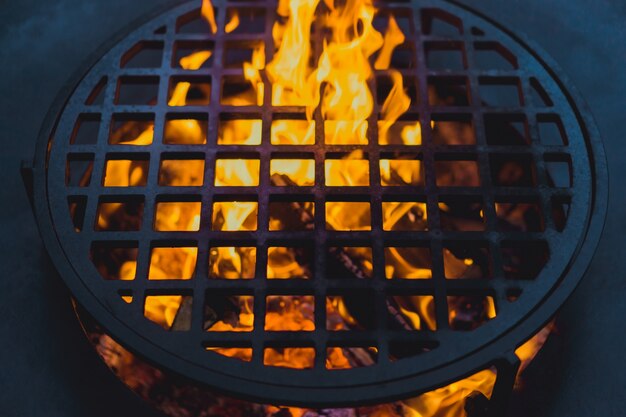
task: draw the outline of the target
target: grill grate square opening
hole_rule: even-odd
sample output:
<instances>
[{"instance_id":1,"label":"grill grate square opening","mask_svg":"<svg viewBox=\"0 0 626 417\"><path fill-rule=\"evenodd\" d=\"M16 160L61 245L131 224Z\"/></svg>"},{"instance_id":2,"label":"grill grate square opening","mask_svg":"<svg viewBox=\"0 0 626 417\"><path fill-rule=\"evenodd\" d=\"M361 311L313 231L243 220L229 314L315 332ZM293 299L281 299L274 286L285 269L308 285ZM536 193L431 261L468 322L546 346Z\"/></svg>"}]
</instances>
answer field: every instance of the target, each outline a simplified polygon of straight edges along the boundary
<instances>
[{"instance_id":1,"label":"grill grate square opening","mask_svg":"<svg viewBox=\"0 0 626 417\"><path fill-rule=\"evenodd\" d=\"M378 360L378 349L374 347L328 347L326 350L326 369L330 370L347 369L356 368L375 365Z\"/></svg>"},{"instance_id":2,"label":"grill grate square opening","mask_svg":"<svg viewBox=\"0 0 626 417\"><path fill-rule=\"evenodd\" d=\"M384 249L385 269L385 275L387 279L428 279L432 278L432 259L430 247L413 247L408 246L404 247L387 247Z\"/></svg>"},{"instance_id":3,"label":"grill grate square opening","mask_svg":"<svg viewBox=\"0 0 626 417\"><path fill-rule=\"evenodd\" d=\"M528 123L525 115L521 114L487 114L484 119L485 121L485 138L488 145L501 146L527 146L531 144L530 140Z\"/></svg>"},{"instance_id":4,"label":"grill grate square opening","mask_svg":"<svg viewBox=\"0 0 626 417\"><path fill-rule=\"evenodd\" d=\"M513 70L518 68L517 57L507 49L500 42L476 42L474 45L474 57L475 63L479 69L486 71L493 70Z\"/></svg>"},{"instance_id":5,"label":"grill grate square opening","mask_svg":"<svg viewBox=\"0 0 626 417\"><path fill-rule=\"evenodd\" d=\"M264 350L264 358L263 363L267 366L271 366L298 369L312 369L314 365L315 355L315 349L310 347L271 347Z\"/></svg>"},{"instance_id":6,"label":"grill grate square opening","mask_svg":"<svg viewBox=\"0 0 626 417\"><path fill-rule=\"evenodd\" d=\"M107 85L108 77L104 76L99 81L87 97L85 101L85 105L90 106L101 106L104 102L104 96L105 88Z\"/></svg>"},{"instance_id":7,"label":"grill grate square opening","mask_svg":"<svg viewBox=\"0 0 626 417\"><path fill-rule=\"evenodd\" d=\"M381 159L379 162L382 186L414 186L423 185L422 165L420 160L416 159L409 159L411 155L407 155L402 159Z\"/></svg>"},{"instance_id":8,"label":"grill grate square opening","mask_svg":"<svg viewBox=\"0 0 626 417\"><path fill-rule=\"evenodd\" d=\"M69 196L67 200L70 218L74 231L78 232L82 231L84 223L87 200L87 196Z\"/></svg>"},{"instance_id":9,"label":"grill grate square opening","mask_svg":"<svg viewBox=\"0 0 626 417\"><path fill-rule=\"evenodd\" d=\"M390 75L378 75L376 78L376 87L377 85L376 93L379 105L383 105L385 101L390 94L394 86L394 81ZM419 104L419 92L417 79L415 77L404 74L402 74L402 83L405 94L409 97L412 106L415 106Z\"/></svg>"},{"instance_id":10,"label":"grill grate square opening","mask_svg":"<svg viewBox=\"0 0 626 417\"><path fill-rule=\"evenodd\" d=\"M90 184L93 171L94 161L94 154L68 154L66 163L65 184L71 187L88 187Z\"/></svg>"},{"instance_id":11,"label":"grill grate square opening","mask_svg":"<svg viewBox=\"0 0 626 417\"><path fill-rule=\"evenodd\" d=\"M315 330L314 315L315 304L314 303L314 296L304 295L271 295L266 297L265 331L311 332Z\"/></svg>"},{"instance_id":12,"label":"grill grate square opening","mask_svg":"<svg viewBox=\"0 0 626 417\"><path fill-rule=\"evenodd\" d=\"M191 158L203 158L201 159L187 159L188 154L170 154L164 156L161 162L159 172L159 178L158 183L162 186L202 186L204 181L204 177L205 161L203 156L196 157L195 154L191 154ZM177 157L181 159L173 159Z\"/></svg>"},{"instance_id":13,"label":"grill grate square opening","mask_svg":"<svg viewBox=\"0 0 626 417\"><path fill-rule=\"evenodd\" d=\"M448 307L449 325L452 330L459 331L469 331L474 330L496 317L496 306L493 296L473 295L447 296Z\"/></svg>"},{"instance_id":14,"label":"grill grate square opening","mask_svg":"<svg viewBox=\"0 0 626 417\"><path fill-rule=\"evenodd\" d=\"M281 119L272 121L271 128L271 145L313 145L315 142L315 122L311 121L296 119Z\"/></svg>"},{"instance_id":15,"label":"grill grate square opening","mask_svg":"<svg viewBox=\"0 0 626 417\"><path fill-rule=\"evenodd\" d=\"M527 241L504 241L501 245L501 254L505 277L509 279L522 280L531 280L536 278L548 261L549 257L549 249L546 241L534 240Z\"/></svg>"},{"instance_id":16,"label":"grill grate square opening","mask_svg":"<svg viewBox=\"0 0 626 417\"><path fill-rule=\"evenodd\" d=\"M173 107L190 106L208 106L210 103L211 90L212 82L211 77L197 76L178 76L170 78L170 83L168 101L168 105Z\"/></svg>"},{"instance_id":17,"label":"grill grate square opening","mask_svg":"<svg viewBox=\"0 0 626 417\"><path fill-rule=\"evenodd\" d=\"M361 246L345 246L341 247L337 246L330 246L327 251L329 255L326 264L326 276L330 279L334 280L356 278L360 279L371 278L373 271L373 255L371 247Z\"/></svg>"},{"instance_id":18,"label":"grill grate square opening","mask_svg":"<svg viewBox=\"0 0 626 417\"><path fill-rule=\"evenodd\" d=\"M571 204L571 200L566 197L553 197L551 200L552 218L557 231L562 232L565 228L570 211Z\"/></svg>"},{"instance_id":19,"label":"grill grate square opening","mask_svg":"<svg viewBox=\"0 0 626 417\"><path fill-rule=\"evenodd\" d=\"M214 43L212 41L196 40L175 41L174 44L171 64L173 68L180 68L190 70L194 70L208 68L212 66L213 62Z\"/></svg>"},{"instance_id":20,"label":"grill grate square opening","mask_svg":"<svg viewBox=\"0 0 626 417\"><path fill-rule=\"evenodd\" d=\"M233 115L223 115L219 125L217 145L261 145L261 135L262 123L260 116L250 115L249 118L239 118Z\"/></svg>"},{"instance_id":21,"label":"grill grate square opening","mask_svg":"<svg viewBox=\"0 0 626 417\"><path fill-rule=\"evenodd\" d=\"M259 180L260 160L256 159L217 159L215 169L215 186L259 186Z\"/></svg>"},{"instance_id":22,"label":"grill grate square opening","mask_svg":"<svg viewBox=\"0 0 626 417\"><path fill-rule=\"evenodd\" d=\"M144 317L154 323L160 326L166 330L175 331L186 331L190 330L190 321L188 316L191 310L192 300L192 296L172 295L148 295L145 297L144 310Z\"/></svg>"},{"instance_id":23,"label":"grill grate square opening","mask_svg":"<svg viewBox=\"0 0 626 417\"><path fill-rule=\"evenodd\" d=\"M536 185L536 177L534 163L531 155L518 153L513 155L501 154L491 154L489 157L490 161L492 181L494 185L506 187L531 187Z\"/></svg>"},{"instance_id":24,"label":"grill grate square opening","mask_svg":"<svg viewBox=\"0 0 626 417\"><path fill-rule=\"evenodd\" d=\"M452 157L441 155L440 160L436 160L434 164L435 168L436 184L439 187L480 187L481 181L478 164L475 160L461 160L447 159Z\"/></svg>"},{"instance_id":25,"label":"grill grate square opening","mask_svg":"<svg viewBox=\"0 0 626 417\"><path fill-rule=\"evenodd\" d=\"M136 44L123 55L121 59L121 68L159 68L162 62L164 47L164 43L159 41L141 41Z\"/></svg>"},{"instance_id":26,"label":"grill grate square opening","mask_svg":"<svg viewBox=\"0 0 626 417\"><path fill-rule=\"evenodd\" d=\"M134 153L132 154L108 154L105 166L103 181L104 187L142 187L147 185L149 162L146 158L149 158L149 154L140 154Z\"/></svg>"},{"instance_id":27,"label":"grill grate square opening","mask_svg":"<svg viewBox=\"0 0 626 417\"><path fill-rule=\"evenodd\" d=\"M463 33L463 25L461 19L441 9L435 8L430 9L422 9L421 14L422 31L426 35L433 35L453 38L458 36Z\"/></svg>"},{"instance_id":28,"label":"grill grate square opening","mask_svg":"<svg viewBox=\"0 0 626 417\"><path fill-rule=\"evenodd\" d=\"M441 229L445 231L460 231L469 232L486 230L486 223L483 200L479 197L448 197L444 196L439 198L438 205Z\"/></svg>"},{"instance_id":29,"label":"grill grate square opening","mask_svg":"<svg viewBox=\"0 0 626 417\"><path fill-rule=\"evenodd\" d=\"M388 313L388 327L392 328L397 326L398 318L402 319L407 324L410 330L421 331L437 331L437 326L435 312L434 296L430 295L412 294L405 293L401 295L391 296L387 298L387 303L397 308L397 311L395 308Z\"/></svg>"},{"instance_id":30,"label":"grill grate square opening","mask_svg":"<svg viewBox=\"0 0 626 417\"><path fill-rule=\"evenodd\" d=\"M212 230L217 231L253 231L257 229L257 223L258 203L245 201L234 201L230 202L215 202L213 205Z\"/></svg>"},{"instance_id":31,"label":"grill grate square opening","mask_svg":"<svg viewBox=\"0 0 626 417\"><path fill-rule=\"evenodd\" d=\"M257 249L256 247L240 246L226 246L222 247L212 247L209 252L209 279L251 279L255 277L255 272Z\"/></svg>"},{"instance_id":32,"label":"grill grate square opening","mask_svg":"<svg viewBox=\"0 0 626 417\"><path fill-rule=\"evenodd\" d=\"M351 289L348 293L339 295L331 295L326 298L326 329L330 331L357 331L374 330L377 326L377 318L373 308L376 299L371 291Z\"/></svg>"},{"instance_id":33,"label":"grill grate square opening","mask_svg":"<svg viewBox=\"0 0 626 417\"><path fill-rule=\"evenodd\" d=\"M254 297L249 295L238 295L207 291L205 299L204 318L204 330L211 332L251 332L254 328Z\"/></svg>"},{"instance_id":34,"label":"grill grate square opening","mask_svg":"<svg viewBox=\"0 0 626 417\"><path fill-rule=\"evenodd\" d=\"M366 159L327 159L325 162L325 182L326 186L369 186L369 161Z\"/></svg>"},{"instance_id":35,"label":"grill grate square opening","mask_svg":"<svg viewBox=\"0 0 626 417\"><path fill-rule=\"evenodd\" d=\"M256 103L252 105L258 106L262 105L264 93L264 85L261 81L257 86L258 91L256 91L252 83L243 76L237 75L227 75L222 77L222 85L220 99L220 103L225 106L235 106L242 107L251 105L248 103Z\"/></svg>"},{"instance_id":36,"label":"grill grate square opening","mask_svg":"<svg viewBox=\"0 0 626 417\"><path fill-rule=\"evenodd\" d=\"M197 254L198 250L197 247L187 246L177 246L175 247L153 247L150 254L150 265L148 275L148 280L187 280L192 278L195 273Z\"/></svg>"},{"instance_id":37,"label":"grill grate square opening","mask_svg":"<svg viewBox=\"0 0 626 417\"><path fill-rule=\"evenodd\" d=\"M265 45L261 42L255 41L230 41L225 43L224 58L224 66L227 68L243 68L244 63L249 63L253 61L254 51L256 50L260 54L264 54Z\"/></svg>"},{"instance_id":38,"label":"grill grate square opening","mask_svg":"<svg viewBox=\"0 0 626 417\"><path fill-rule=\"evenodd\" d=\"M176 32L182 34L196 34L211 35L211 28L204 19L201 14L201 9L196 9L184 14L177 19L176 24ZM215 8L214 9L215 16L219 13L219 9Z\"/></svg>"},{"instance_id":39,"label":"grill grate square opening","mask_svg":"<svg viewBox=\"0 0 626 417\"><path fill-rule=\"evenodd\" d=\"M143 212L144 206L143 197L126 197L118 199L101 199L98 205L96 218L95 231L140 231L143 218Z\"/></svg>"},{"instance_id":40,"label":"grill grate square opening","mask_svg":"<svg viewBox=\"0 0 626 417\"><path fill-rule=\"evenodd\" d=\"M520 201L518 202L496 202L495 207L498 220L497 226L499 230L508 231L539 232L543 232L545 228L543 215L540 205L534 201Z\"/></svg>"},{"instance_id":41,"label":"grill grate square opening","mask_svg":"<svg viewBox=\"0 0 626 417\"><path fill-rule=\"evenodd\" d=\"M157 202L155 208L154 230L159 231L198 231L200 227L200 222L201 202L167 202Z\"/></svg>"},{"instance_id":42,"label":"grill grate square opening","mask_svg":"<svg viewBox=\"0 0 626 417\"><path fill-rule=\"evenodd\" d=\"M156 105L158 96L159 77L143 77L123 76L119 78L115 100L115 104L122 105Z\"/></svg>"},{"instance_id":43,"label":"grill grate square opening","mask_svg":"<svg viewBox=\"0 0 626 417\"><path fill-rule=\"evenodd\" d=\"M315 206L314 202L308 201L282 201L278 202L269 202L269 231L279 231L283 230L292 231L305 231L313 229L313 219L315 215Z\"/></svg>"},{"instance_id":44,"label":"grill grate square opening","mask_svg":"<svg viewBox=\"0 0 626 417\"><path fill-rule=\"evenodd\" d=\"M434 114L431 119L431 126L433 126L433 143L436 145L444 145L449 146L453 145L466 146L471 146L476 145L476 136L471 114Z\"/></svg>"},{"instance_id":45,"label":"grill grate square opening","mask_svg":"<svg viewBox=\"0 0 626 417\"><path fill-rule=\"evenodd\" d=\"M150 114L121 113L112 115L111 128L108 140L108 143L112 145L122 145L145 146L152 144L154 133L154 115Z\"/></svg>"},{"instance_id":46,"label":"grill grate square opening","mask_svg":"<svg viewBox=\"0 0 626 417\"><path fill-rule=\"evenodd\" d=\"M395 122L391 123L387 121L378 121L378 145L399 145L418 146L422 144L422 135L420 122L418 120L418 115L412 114L405 114L401 119Z\"/></svg>"},{"instance_id":47,"label":"grill grate square opening","mask_svg":"<svg viewBox=\"0 0 626 417\"><path fill-rule=\"evenodd\" d=\"M530 77L531 93L531 101L534 106L539 107L551 107L555 105L552 100L544 88L539 81L534 77Z\"/></svg>"},{"instance_id":48,"label":"grill grate square opening","mask_svg":"<svg viewBox=\"0 0 626 417\"><path fill-rule=\"evenodd\" d=\"M193 114L182 113L178 114L168 114L165 121L163 139L163 143L167 144L192 145L198 145L205 144L207 140L208 122L208 116L205 114Z\"/></svg>"},{"instance_id":49,"label":"grill grate square opening","mask_svg":"<svg viewBox=\"0 0 626 417\"><path fill-rule=\"evenodd\" d=\"M138 242L134 241L123 241L117 242L93 242L91 247L90 254L92 262L96 269L104 279L111 280L131 280L135 279L136 275L138 252Z\"/></svg>"},{"instance_id":50,"label":"grill grate square opening","mask_svg":"<svg viewBox=\"0 0 626 417\"><path fill-rule=\"evenodd\" d=\"M457 71L461 71L465 69L467 65L463 43L459 42L426 42L424 45L426 57L426 61L428 68L436 70Z\"/></svg>"},{"instance_id":51,"label":"grill grate square opening","mask_svg":"<svg viewBox=\"0 0 626 417\"><path fill-rule=\"evenodd\" d=\"M469 83L467 77L439 76L432 76L428 78L428 92L429 104L432 106L468 106L470 102Z\"/></svg>"},{"instance_id":52,"label":"grill grate square opening","mask_svg":"<svg viewBox=\"0 0 626 417\"><path fill-rule=\"evenodd\" d=\"M75 125L70 141L71 144L80 145L92 145L97 143L101 120L100 114L81 114L78 119Z\"/></svg>"},{"instance_id":53,"label":"grill grate square opening","mask_svg":"<svg viewBox=\"0 0 626 417\"><path fill-rule=\"evenodd\" d=\"M559 116L554 114L543 114L538 116L538 120L539 136L541 144L548 146L564 146L568 145L567 138L563 124Z\"/></svg>"},{"instance_id":54,"label":"grill grate square opening","mask_svg":"<svg viewBox=\"0 0 626 417\"><path fill-rule=\"evenodd\" d=\"M324 120L324 130L325 134L324 139L324 143L328 145L368 145L368 140L367 135L368 123L365 121L341 120Z\"/></svg>"},{"instance_id":55,"label":"grill grate square opening","mask_svg":"<svg viewBox=\"0 0 626 417\"><path fill-rule=\"evenodd\" d=\"M371 220L370 203L360 202L326 202L326 226L327 230L350 231L366 231L371 230Z\"/></svg>"},{"instance_id":56,"label":"grill grate square opening","mask_svg":"<svg viewBox=\"0 0 626 417\"><path fill-rule=\"evenodd\" d=\"M421 202L382 202L383 222L382 226L385 231L428 231L427 212L426 204Z\"/></svg>"},{"instance_id":57,"label":"grill grate square opening","mask_svg":"<svg viewBox=\"0 0 626 417\"><path fill-rule=\"evenodd\" d=\"M283 247L273 246L268 248L267 265L267 279L308 279L313 277L314 273L313 267L314 263L314 252L312 247Z\"/></svg>"},{"instance_id":58,"label":"grill grate square opening","mask_svg":"<svg viewBox=\"0 0 626 417\"><path fill-rule=\"evenodd\" d=\"M492 268L492 260L487 242L477 241L445 242L443 252L444 274L447 279L480 279L493 277Z\"/></svg>"},{"instance_id":59,"label":"grill grate square opening","mask_svg":"<svg viewBox=\"0 0 626 417\"><path fill-rule=\"evenodd\" d=\"M265 32L266 14L266 10L263 8L249 7L238 7L236 8L228 8L227 11L226 21L228 22L224 28L225 32L235 34L246 33L257 34ZM234 25L236 21L238 24Z\"/></svg>"},{"instance_id":60,"label":"grill grate square opening","mask_svg":"<svg viewBox=\"0 0 626 417\"><path fill-rule=\"evenodd\" d=\"M512 108L519 107L523 102L523 98L518 78L481 77L479 79L480 94L483 106L493 107Z\"/></svg>"},{"instance_id":61,"label":"grill grate square opening","mask_svg":"<svg viewBox=\"0 0 626 417\"><path fill-rule=\"evenodd\" d=\"M299 186L303 187L315 185L315 163L314 159L289 159L278 158L270 160L270 170L271 182L273 186L279 186L283 187L288 186Z\"/></svg>"},{"instance_id":62,"label":"grill grate square opening","mask_svg":"<svg viewBox=\"0 0 626 417\"><path fill-rule=\"evenodd\" d=\"M246 347L242 344L236 344L232 343L230 344L220 344L220 346L208 346L205 348L207 351L214 352L221 355L238 360L245 362L250 362L252 358L253 349L249 347Z\"/></svg>"}]
</instances>

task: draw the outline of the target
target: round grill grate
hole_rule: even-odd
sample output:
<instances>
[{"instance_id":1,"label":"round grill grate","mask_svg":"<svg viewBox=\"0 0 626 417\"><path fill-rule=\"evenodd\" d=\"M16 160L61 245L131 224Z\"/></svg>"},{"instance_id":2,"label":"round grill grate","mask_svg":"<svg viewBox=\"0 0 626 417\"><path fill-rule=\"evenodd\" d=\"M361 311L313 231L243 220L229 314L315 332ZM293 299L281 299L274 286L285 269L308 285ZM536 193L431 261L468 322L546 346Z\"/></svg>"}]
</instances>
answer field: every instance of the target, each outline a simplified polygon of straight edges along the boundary
<instances>
[{"instance_id":1,"label":"round grill grate","mask_svg":"<svg viewBox=\"0 0 626 417\"><path fill-rule=\"evenodd\" d=\"M45 128L35 166L35 206L48 249L78 301L122 344L161 366L220 390L249 399L288 404L339 405L390 400L424 392L489 366L517 347L549 319L580 278L595 244L599 221L594 210L598 191L598 143L585 117L543 59L518 40L479 15L446 1L386 2L378 6L381 23L393 14L407 37L391 61L402 75L412 105L397 125L421 123L421 144L379 143L379 113L389 87L389 72L377 70L370 84L378 103L367 123L367 145L329 145L321 112L314 113L314 143L297 145L275 144L272 127L277 120L305 120L304 107L273 107L268 93L259 107L226 104L229 91L239 91L244 76L240 64L256 44L264 43L268 63L272 57L272 25L276 17L274 1L215 2L218 27L223 28L234 8L246 23L232 33L211 34L200 19L196 1L177 6L133 31L102 56L80 80L54 118L54 130ZM355 151L368 173L365 184L330 186L329 167ZM227 124L243 118L261 129L260 144L221 144ZM253 164L258 175L246 186L233 186L215 173L241 158ZM309 185L272 170L274 160L306 160L314 174ZM270 314L279 309L295 310L298 331L273 331ZM189 211L200 220L190 229L163 224L158 217L173 210ZM181 58L196 50L212 50L212 56L199 70L186 70L178 64ZM253 207L240 230L230 231L223 207ZM280 262L281 256L295 261L300 269L268 277L268 262ZM179 82L190 84L187 106L172 106L172 94ZM179 124L192 123L200 133L189 140L171 139ZM176 305L156 319L146 308L153 299ZM337 212L345 212L353 225L337 231L327 220ZM408 180L398 172L403 164L415 167L419 180ZM246 308L250 322L244 326L231 316ZM344 308L358 325L337 324ZM132 174L123 187L114 174L124 168ZM215 265L227 251L239 264ZM412 263L404 268L392 261L399 254ZM316 32L314 50L319 57L323 36ZM332 355L348 357L349 366L338 365ZM303 358L295 370L284 367L297 357ZM166 255L169 261L158 270L153 265ZM141 143L124 143L144 133ZM406 220L390 223L393 213ZM262 80L269 92L269 81L261 70ZM592 239L586 239L592 223Z\"/></svg>"}]
</instances>

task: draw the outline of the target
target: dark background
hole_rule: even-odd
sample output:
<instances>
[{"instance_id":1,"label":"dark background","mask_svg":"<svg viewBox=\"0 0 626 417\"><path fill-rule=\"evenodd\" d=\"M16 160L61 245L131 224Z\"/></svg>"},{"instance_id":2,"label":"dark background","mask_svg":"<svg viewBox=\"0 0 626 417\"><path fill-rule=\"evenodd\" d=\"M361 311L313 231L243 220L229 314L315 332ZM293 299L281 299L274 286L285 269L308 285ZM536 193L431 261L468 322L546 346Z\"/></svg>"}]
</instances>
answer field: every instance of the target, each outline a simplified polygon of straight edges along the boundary
<instances>
[{"instance_id":1,"label":"dark background","mask_svg":"<svg viewBox=\"0 0 626 417\"><path fill-rule=\"evenodd\" d=\"M0 0L0 240L0 417L118 417L150 415L150 411L115 381L113 376L101 365L81 333L65 291L45 254L19 174L20 160L32 159L39 127L57 93L70 76L104 41L142 15L173 0L26 0L14 1ZM562 311L560 330L548 369L537 385L539 393L529 394L522 402L527 417L626 416L626 336L624 323L626 316L626 282L623 271L626 267L626 195L624 191L626 123L626 0L463 0L469 5L502 22L513 31L524 33L547 51L559 63L587 101L596 119L605 143L611 181L609 211L603 237L586 278Z\"/></svg>"}]
</instances>

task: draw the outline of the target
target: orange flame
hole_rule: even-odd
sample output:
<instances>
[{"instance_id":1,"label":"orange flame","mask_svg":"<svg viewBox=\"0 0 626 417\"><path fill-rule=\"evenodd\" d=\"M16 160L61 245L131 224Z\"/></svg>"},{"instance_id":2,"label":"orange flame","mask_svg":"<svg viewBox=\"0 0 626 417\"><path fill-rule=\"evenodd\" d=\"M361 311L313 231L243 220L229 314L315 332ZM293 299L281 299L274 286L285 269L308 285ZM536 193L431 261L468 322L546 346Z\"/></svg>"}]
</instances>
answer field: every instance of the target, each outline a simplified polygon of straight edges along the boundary
<instances>
[{"instance_id":1,"label":"orange flame","mask_svg":"<svg viewBox=\"0 0 626 417\"><path fill-rule=\"evenodd\" d=\"M217 25L215 19L215 14L213 6L211 0L202 0L201 14L206 21L209 25L212 33L217 33Z\"/></svg>"}]
</instances>

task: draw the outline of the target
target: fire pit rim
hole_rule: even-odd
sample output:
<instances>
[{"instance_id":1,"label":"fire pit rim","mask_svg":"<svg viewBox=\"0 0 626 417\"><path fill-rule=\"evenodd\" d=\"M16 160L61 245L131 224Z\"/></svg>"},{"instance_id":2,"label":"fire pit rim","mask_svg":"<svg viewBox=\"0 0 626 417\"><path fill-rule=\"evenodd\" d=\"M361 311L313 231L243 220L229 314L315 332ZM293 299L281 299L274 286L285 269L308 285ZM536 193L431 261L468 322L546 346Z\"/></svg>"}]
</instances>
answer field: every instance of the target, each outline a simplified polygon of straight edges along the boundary
<instances>
[{"instance_id":1,"label":"fire pit rim","mask_svg":"<svg viewBox=\"0 0 626 417\"><path fill-rule=\"evenodd\" d=\"M441 381L453 381L465 375L459 375L458 370L464 369L468 375L493 363L494 358L510 357L511 352L521 339L515 335L523 334L525 339L547 322L577 286L589 265L601 234L606 215L608 195L608 173L605 154L598 130L591 114L578 92L559 67L542 49L522 35L512 33L501 25L469 7L452 0L443 0L478 16L496 27L521 45L543 65L570 101L571 106L577 117L587 143L590 161L594 175L592 187L593 193L591 211L585 235L580 241L576 255L560 283L552 293L546 296L533 313L488 345L460 360L424 374L387 382L384 391L375 385L362 387L358 390L359 396L354 396L354 387L297 387L278 384L273 388L270 397L277 401L282 399L285 404L304 405L350 405L393 400L417 393L408 386L420 386L420 393L444 385ZM151 361L172 371L205 382L206 367L198 372L197 366L160 348L133 331L127 332L127 325L118 320L89 289L67 260L56 233L49 208L49 199L37 197L47 195L47 157L49 140L56 126L57 119L85 74L113 47L131 32L126 28L93 54L85 66L81 67L62 90L43 123L39 135L35 157L32 167L33 205L38 225L47 250L61 276L79 301L94 297L98 302L90 304L96 311L92 311L104 327L114 335L124 334L120 341L133 352L138 344L142 347L140 354ZM222 387L212 386L229 394L236 393L252 400L267 401L269 386L211 370L213 380L230 381ZM132 31L160 15L163 11L180 7L180 3L159 8L131 25ZM305 404L293 395L305 389L310 401ZM286 371L286 375L291 375L293 371Z\"/></svg>"}]
</instances>

